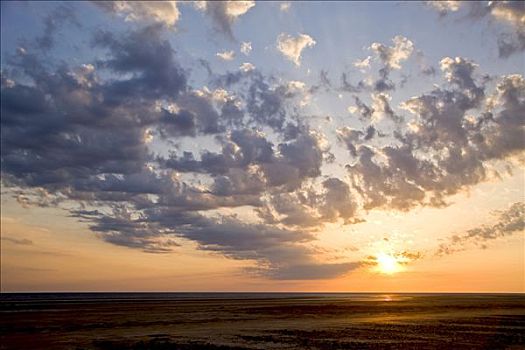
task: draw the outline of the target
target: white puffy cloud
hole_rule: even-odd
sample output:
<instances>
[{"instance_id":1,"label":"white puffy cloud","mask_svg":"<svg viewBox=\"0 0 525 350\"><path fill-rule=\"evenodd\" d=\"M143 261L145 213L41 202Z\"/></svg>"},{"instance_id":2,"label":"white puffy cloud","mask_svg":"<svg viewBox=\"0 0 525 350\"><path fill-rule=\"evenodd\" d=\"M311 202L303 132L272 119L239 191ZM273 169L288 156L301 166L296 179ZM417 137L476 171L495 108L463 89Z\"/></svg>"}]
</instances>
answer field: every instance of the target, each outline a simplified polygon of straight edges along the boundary
<instances>
[{"instance_id":1,"label":"white puffy cloud","mask_svg":"<svg viewBox=\"0 0 525 350\"><path fill-rule=\"evenodd\" d=\"M370 68L371 56L368 56L368 57L362 60L358 60L353 63L354 67L355 67L361 70L362 71L366 71L364 70Z\"/></svg>"},{"instance_id":2,"label":"white puffy cloud","mask_svg":"<svg viewBox=\"0 0 525 350\"><path fill-rule=\"evenodd\" d=\"M372 99L372 104L371 106L373 110L372 117L372 122L375 123L385 117L389 118L395 121L401 121L400 117L396 114L390 105L391 96L385 93L374 93L371 95Z\"/></svg>"},{"instance_id":3,"label":"white puffy cloud","mask_svg":"<svg viewBox=\"0 0 525 350\"><path fill-rule=\"evenodd\" d=\"M171 28L175 27L180 17L180 12L177 6L177 1L112 1L108 2L97 2L97 4L105 9L123 16L128 21L153 21L164 25Z\"/></svg>"},{"instance_id":4,"label":"white puffy cloud","mask_svg":"<svg viewBox=\"0 0 525 350\"><path fill-rule=\"evenodd\" d=\"M235 56L235 52L232 50L228 51L221 52L216 54L216 56L223 60L228 61L229 61L233 60Z\"/></svg>"},{"instance_id":5,"label":"white puffy cloud","mask_svg":"<svg viewBox=\"0 0 525 350\"><path fill-rule=\"evenodd\" d=\"M506 22L518 28L524 29L525 25L525 5L519 1L493 1L495 2L490 2L491 14L498 20Z\"/></svg>"},{"instance_id":6,"label":"white puffy cloud","mask_svg":"<svg viewBox=\"0 0 525 350\"><path fill-rule=\"evenodd\" d=\"M279 7L280 11L285 12L289 11L289 10L291 7L291 2L287 1L283 2L282 1L279 5Z\"/></svg>"},{"instance_id":7,"label":"white puffy cloud","mask_svg":"<svg viewBox=\"0 0 525 350\"><path fill-rule=\"evenodd\" d=\"M314 46L316 42L313 38L306 34L299 34L296 38L288 34L282 33L277 37L277 48L285 57L293 62L298 66L301 64L301 53L305 48Z\"/></svg>"},{"instance_id":8,"label":"white puffy cloud","mask_svg":"<svg viewBox=\"0 0 525 350\"><path fill-rule=\"evenodd\" d=\"M255 1L247 1L229 0L227 1L200 1L195 3L195 7L199 10L204 12L211 17L216 29L233 40L233 35L231 27L234 22L241 16L247 13L251 8L255 6Z\"/></svg>"},{"instance_id":9,"label":"white puffy cloud","mask_svg":"<svg viewBox=\"0 0 525 350\"><path fill-rule=\"evenodd\" d=\"M248 56L252 50L252 46L251 42L242 42L241 45L240 50L244 55Z\"/></svg>"},{"instance_id":10,"label":"white puffy cloud","mask_svg":"<svg viewBox=\"0 0 525 350\"><path fill-rule=\"evenodd\" d=\"M471 90L476 90L477 88L473 79L473 74L477 66L473 61L459 57L452 58L448 57L444 57L440 62L440 68L443 73L446 80L451 83L456 84L460 87L464 89Z\"/></svg>"},{"instance_id":11,"label":"white puffy cloud","mask_svg":"<svg viewBox=\"0 0 525 350\"><path fill-rule=\"evenodd\" d=\"M390 69L400 69L401 67L400 63L404 61L409 58L413 51L414 47L413 43L405 37L398 35L392 39L394 45L389 47L377 42L373 43L370 47L378 56L381 61Z\"/></svg>"},{"instance_id":12,"label":"white puffy cloud","mask_svg":"<svg viewBox=\"0 0 525 350\"><path fill-rule=\"evenodd\" d=\"M252 64L248 62L243 62L239 68L241 71L246 73L247 72L251 71L255 69L255 66Z\"/></svg>"},{"instance_id":13,"label":"white puffy cloud","mask_svg":"<svg viewBox=\"0 0 525 350\"><path fill-rule=\"evenodd\" d=\"M461 3L461 1L451 0L440 0L438 1L427 1L427 4L435 9L440 12L440 14L444 15L449 12L454 12L459 10Z\"/></svg>"}]
</instances>

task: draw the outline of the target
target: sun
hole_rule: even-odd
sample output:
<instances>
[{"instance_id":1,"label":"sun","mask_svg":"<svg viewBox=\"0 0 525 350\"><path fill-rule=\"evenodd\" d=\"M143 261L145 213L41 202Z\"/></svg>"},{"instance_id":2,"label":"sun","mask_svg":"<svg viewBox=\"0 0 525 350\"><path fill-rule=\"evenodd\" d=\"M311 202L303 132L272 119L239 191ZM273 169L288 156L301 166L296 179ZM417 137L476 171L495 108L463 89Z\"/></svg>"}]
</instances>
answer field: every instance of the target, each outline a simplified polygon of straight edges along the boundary
<instances>
[{"instance_id":1,"label":"sun","mask_svg":"<svg viewBox=\"0 0 525 350\"><path fill-rule=\"evenodd\" d=\"M382 273L387 274L393 274L400 271L401 267L396 258L391 255L381 253L376 256L377 264L377 270Z\"/></svg>"}]
</instances>

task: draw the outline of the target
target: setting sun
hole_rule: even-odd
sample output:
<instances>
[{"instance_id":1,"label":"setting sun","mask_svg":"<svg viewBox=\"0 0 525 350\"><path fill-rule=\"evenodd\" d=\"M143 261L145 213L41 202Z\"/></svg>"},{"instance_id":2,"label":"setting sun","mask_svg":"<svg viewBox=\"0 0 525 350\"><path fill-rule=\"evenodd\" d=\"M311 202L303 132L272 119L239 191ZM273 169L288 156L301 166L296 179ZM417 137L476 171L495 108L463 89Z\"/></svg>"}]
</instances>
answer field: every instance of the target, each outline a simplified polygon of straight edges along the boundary
<instances>
[{"instance_id":1,"label":"setting sun","mask_svg":"<svg viewBox=\"0 0 525 350\"><path fill-rule=\"evenodd\" d=\"M382 273L387 274L392 274L400 271L400 266L396 258L392 256L387 254L382 253L377 255L376 260L377 258L377 270Z\"/></svg>"}]
</instances>

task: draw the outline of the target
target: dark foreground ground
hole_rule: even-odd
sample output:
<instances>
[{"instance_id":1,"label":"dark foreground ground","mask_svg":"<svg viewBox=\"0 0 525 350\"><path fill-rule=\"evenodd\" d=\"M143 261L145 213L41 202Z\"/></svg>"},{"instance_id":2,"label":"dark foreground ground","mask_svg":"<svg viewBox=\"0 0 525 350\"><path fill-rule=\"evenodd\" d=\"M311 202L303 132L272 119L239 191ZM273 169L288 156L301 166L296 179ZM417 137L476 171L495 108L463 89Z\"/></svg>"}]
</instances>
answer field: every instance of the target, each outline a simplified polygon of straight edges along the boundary
<instances>
[{"instance_id":1,"label":"dark foreground ground","mask_svg":"<svg viewBox=\"0 0 525 350\"><path fill-rule=\"evenodd\" d=\"M23 295L1 294L0 299L0 349L412 349L525 349L525 295L418 295L396 294L268 295L241 294L237 295L118 294L90 295Z\"/></svg>"}]
</instances>

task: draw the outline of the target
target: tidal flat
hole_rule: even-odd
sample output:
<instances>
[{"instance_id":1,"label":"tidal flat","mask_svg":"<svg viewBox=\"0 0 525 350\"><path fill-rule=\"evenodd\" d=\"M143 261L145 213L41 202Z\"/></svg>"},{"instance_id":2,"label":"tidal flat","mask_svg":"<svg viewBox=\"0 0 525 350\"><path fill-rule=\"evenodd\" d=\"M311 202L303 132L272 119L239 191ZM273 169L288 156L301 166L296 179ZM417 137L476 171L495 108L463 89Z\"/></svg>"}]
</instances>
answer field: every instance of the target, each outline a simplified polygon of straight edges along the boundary
<instances>
[{"instance_id":1,"label":"tidal flat","mask_svg":"<svg viewBox=\"0 0 525 350\"><path fill-rule=\"evenodd\" d=\"M2 293L0 297L0 349L253 349L525 349L525 294L443 294L307 293L64 293L16 294Z\"/></svg>"}]
</instances>

